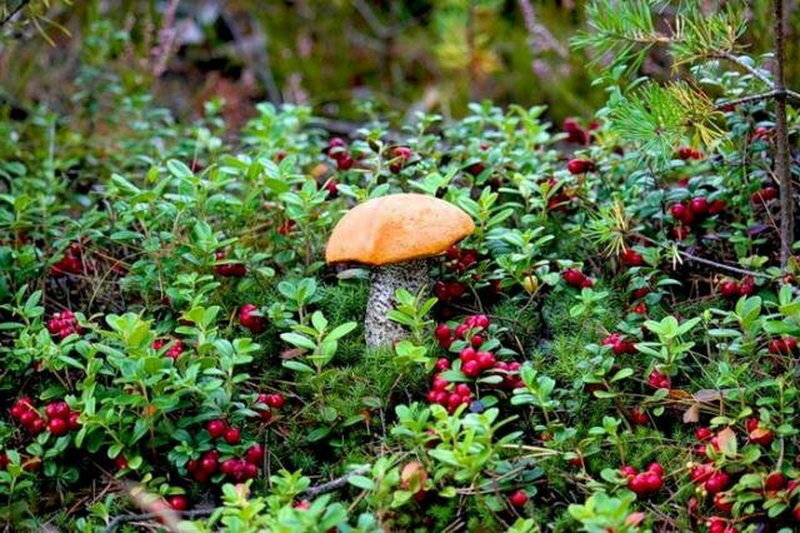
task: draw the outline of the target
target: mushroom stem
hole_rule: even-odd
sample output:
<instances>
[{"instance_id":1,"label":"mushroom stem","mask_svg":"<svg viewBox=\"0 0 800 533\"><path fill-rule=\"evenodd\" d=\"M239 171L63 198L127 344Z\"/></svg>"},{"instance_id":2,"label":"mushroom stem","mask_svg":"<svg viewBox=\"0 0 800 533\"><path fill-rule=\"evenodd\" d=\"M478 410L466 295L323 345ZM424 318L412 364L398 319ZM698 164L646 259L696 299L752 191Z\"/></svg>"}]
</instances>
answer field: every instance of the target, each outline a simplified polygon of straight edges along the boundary
<instances>
[{"instance_id":1,"label":"mushroom stem","mask_svg":"<svg viewBox=\"0 0 800 533\"><path fill-rule=\"evenodd\" d=\"M387 317L388 312L394 308L394 296L397 290L403 288L414 294L429 286L428 268L427 259L418 259L395 264L376 267L372 269L370 294L367 305L365 320L365 336L367 346L374 347L388 344L406 337L407 331L403 326Z\"/></svg>"}]
</instances>

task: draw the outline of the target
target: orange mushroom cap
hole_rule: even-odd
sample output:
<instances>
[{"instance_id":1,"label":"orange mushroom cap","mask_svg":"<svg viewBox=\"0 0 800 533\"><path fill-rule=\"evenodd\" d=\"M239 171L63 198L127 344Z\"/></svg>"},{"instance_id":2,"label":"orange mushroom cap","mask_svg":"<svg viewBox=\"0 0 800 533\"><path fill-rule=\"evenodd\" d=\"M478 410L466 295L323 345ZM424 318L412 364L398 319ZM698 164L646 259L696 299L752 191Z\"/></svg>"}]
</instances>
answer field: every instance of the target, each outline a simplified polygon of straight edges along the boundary
<instances>
[{"instance_id":1,"label":"orange mushroom cap","mask_svg":"<svg viewBox=\"0 0 800 533\"><path fill-rule=\"evenodd\" d=\"M328 241L326 252L326 263L353 262L375 266L392 264L439 255L452 245L473 232L476 227L469 215L455 205L432 196L411 193L390 195L369 200L351 209L336 225Z\"/></svg>"}]
</instances>

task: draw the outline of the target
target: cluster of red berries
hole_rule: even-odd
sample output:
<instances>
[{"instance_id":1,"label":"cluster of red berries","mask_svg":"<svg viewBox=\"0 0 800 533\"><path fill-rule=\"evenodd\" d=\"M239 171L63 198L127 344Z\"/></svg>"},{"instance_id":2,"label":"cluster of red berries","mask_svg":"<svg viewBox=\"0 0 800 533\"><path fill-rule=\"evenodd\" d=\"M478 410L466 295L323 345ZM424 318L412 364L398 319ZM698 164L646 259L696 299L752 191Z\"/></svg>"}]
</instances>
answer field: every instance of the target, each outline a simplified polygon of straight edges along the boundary
<instances>
[{"instance_id":1,"label":"cluster of red berries","mask_svg":"<svg viewBox=\"0 0 800 533\"><path fill-rule=\"evenodd\" d=\"M339 170L348 170L353 167L355 162L349 150L346 141L339 137L335 137L330 139L327 146L324 151L335 161Z\"/></svg>"},{"instance_id":2,"label":"cluster of red berries","mask_svg":"<svg viewBox=\"0 0 800 533\"><path fill-rule=\"evenodd\" d=\"M268 394L263 393L258 395L256 402L256 406L259 411L259 415L262 421L267 422L272 419L272 409L276 410L282 408L285 404L285 397L280 393Z\"/></svg>"},{"instance_id":3,"label":"cluster of red berries","mask_svg":"<svg viewBox=\"0 0 800 533\"><path fill-rule=\"evenodd\" d=\"M451 270L459 273L463 273L478 262L478 254L477 250L468 248L466 249L462 249L455 245L451 245L446 252L446 257L448 261L447 267Z\"/></svg>"},{"instance_id":4,"label":"cluster of red berries","mask_svg":"<svg viewBox=\"0 0 800 533\"><path fill-rule=\"evenodd\" d=\"M635 345L632 341L626 340L624 336L620 333L615 332L608 335L601 341L601 345L607 346L611 346L612 350L615 355L629 354L636 353L637 350Z\"/></svg>"},{"instance_id":5,"label":"cluster of red berries","mask_svg":"<svg viewBox=\"0 0 800 533\"><path fill-rule=\"evenodd\" d=\"M457 281L436 281L433 286L433 292L440 302L447 303L458 300L460 298L466 293L467 289L466 285L464 283Z\"/></svg>"},{"instance_id":6,"label":"cluster of red berries","mask_svg":"<svg viewBox=\"0 0 800 533\"><path fill-rule=\"evenodd\" d=\"M71 431L80 429L79 417L80 413L71 410L68 404L64 401L52 402L46 405L44 411L46 418L42 418L33 403L32 399L28 397L22 397L15 402L10 411L12 417L27 429L34 436L46 430L56 436L64 436Z\"/></svg>"},{"instance_id":7,"label":"cluster of red berries","mask_svg":"<svg viewBox=\"0 0 800 533\"><path fill-rule=\"evenodd\" d=\"M750 197L750 200L754 205L759 206L763 205L779 197L779 193L778 189L772 186L766 186L752 194Z\"/></svg>"},{"instance_id":8,"label":"cluster of red berries","mask_svg":"<svg viewBox=\"0 0 800 533\"><path fill-rule=\"evenodd\" d=\"M585 145L590 144L593 138L591 131L598 129L600 125L596 122L591 122L586 129L582 127L575 118L568 118L564 120L562 127L563 131L567 133L567 142Z\"/></svg>"},{"instance_id":9,"label":"cluster of red berries","mask_svg":"<svg viewBox=\"0 0 800 533\"><path fill-rule=\"evenodd\" d=\"M173 339L175 340L165 339L156 339L152 344L152 348L157 351L160 350L169 344L169 347L164 355L170 359L177 360L182 355L186 348L185 344L181 340Z\"/></svg>"},{"instance_id":10,"label":"cluster of red berries","mask_svg":"<svg viewBox=\"0 0 800 533\"><path fill-rule=\"evenodd\" d=\"M664 389L671 390L671 381L669 377L665 374L657 370L653 370L648 377L648 385L654 388L659 389Z\"/></svg>"},{"instance_id":11,"label":"cluster of red berries","mask_svg":"<svg viewBox=\"0 0 800 533\"><path fill-rule=\"evenodd\" d=\"M663 477L664 471L662 466L659 463L655 462L649 465L646 470L639 472L632 466L625 466L621 467L620 471L628 480L628 487L639 496L645 496L656 492L663 487Z\"/></svg>"},{"instance_id":12,"label":"cluster of red berries","mask_svg":"<svg viewBox=\"0 0 800 533\"><path fill-rule=\"evenodd\" d=\"M588 288L593 286L593 281L582 273L579 269L566 269L561 275L563 280L569 285L578 288Z\"/></svg>"},{"instance_id":13,"label":"cluster of red berries","mask_svg":"<svg viewBox=\"0 0 800 533\"><path fill-rule=\"evenodd\" d=\"M439 324L435 330L434 334L441 347L448 350L455 340L461 339L466 340L467 335L475 330L486 330L490 324L489 318L483 314L467 316L462 323L458 325L455 329L452 329L445 324ZM469 339L470 345L475 348L479 347L484 343L484 338L476 332Z\"/></svg>"},{"instance_id":14,"label":"cluster of red berries","mask_svg":"<svg viewBox=\"0 0 800 533\"><path fill-rule=\"evenodd\" d=\"M719 283L719 290L721 295L727 298L737 298L741 296L748 296L754 294L756 287L754 278L751 276L747 276L740 282L728 279Z\"/></svg>"},{"instance_id":15,"label":"cluster of red berries","mask_svg":"<svg viewBox=\"0 0 800 533\"><path fill-rule=\"evenodd\" d=\"M258 314L260 312L257 306L251 304L247 304L242 306L239 310L238 316L240 324L254 333L261 333L266 327L266 319Z\"/></svg>"},{"instance_id":16,"label":"cluster of red berries","mask_svg":"<svg viewBox=\"0 0 800 533\"><path fill-rule=\"evenodd\" d=\"M51 271L52 274L58 276L69 274L81 274L83 271L82 250L80 244L76 243L71 244L65 252L65 256L52 266Z\"/></svg>"},{"instance_id":17,"label":"cluster of red berries","mask_svg":"<svg viewBox=\"0 0 800 533\"><path fill-rule=\"evenodd\" d=\"M670 214L677 220L687 227L703 220L706 216L718 214L725 210L727 203L723 200L719 199L709 203L705 197L699 196L693 198L687 202L673 204L670 208Z\"/></svg>"},{"instance_id":18,"label":"cluster of red berries","mask_svg":"<svg viewBox=\"0 0 800 533\"><path fill-rule=\"evenodd\" d=\"M83 331L78 323L77 318L73 312L67 309L66 311L54 313L47 323L46 327L50 334L56 336L61 339L64 339L70 335L75 334L80 335Z\"/></svg>"},{"instance_id":19,"label":"cluster of red berries","mask_svg":"<svg viewBox=\"0 0 800 533\"><path fill-rule=\"evenodd\" d=\"M704 158L703 153L700 151L688 146L684 146L677 149L677 157L685 161L688 160L699 160Z\"/></svg>"},{"instance_id":20,"label":"cluster of red berries","mask_svg":"<svg viewBox=\"0 0 800 533\"><path fill-rule=\"evenodd\" d=\"M643 256L634 250L630 248L625 248L620 254L620 259L623 265L630 267L641 266L644 264L644 260Z\"/></svg>"},{"instance_id":21,"label":"cluster of red berries","mask_svg":"<svg viewBox=\"0 0 800 533\"><path fill-rule=\"evenodd\" d=\"M205 483L218 471L238 481L243 481L247 479L252 479L258 476L258 468L263 458L264 453L262 445L254 444L247 450L242 458L232 458L219 462L221 453L217 450L211 450L204 453L201 458L188 461L186 467L188 472L192 474L195 481Z\"/></svg>"},{"instance_id":22,"label":"cluster of red berries","mask_svg":"<svg viewBox=\"0 0 800 533\"><path fill-rule=\"evenodd\" d=\"M714 495L727 489L731 482L731 478L727 473L722 470L718 470L713 463L703 463L699 464L689 463L691 481L697 486L699 491L703 493Z\"/></svg>"},{"instance_id":23,"label":"cluster of red berries","mask_svg":"<svg viewBox=\"0 0 800 533\"><path fill-rule=\"evenodd\" d=\"M222 419L210 420L206 425L206 430L212 439L222 439L227 443L231 445L237 445L241 440L241 432L238 428L230 426Z\"/></svg>"},{"instance_id":24,"label":"cluster of red berries","mask_svg":"<svg viewBox=\"0 0 800 533\"><path fill-rule=\"evenodd\" d=\"M768 348L769 352L775 355L784 354L788 355L796 351L797 347L797 339L791 336L787 336L782 339L776 339L771 341Z\"/></svg>"},{"instance_id":25,"label":"cluster of red berries","mask_svg":"<svg viewBox=\"0 0 800 533\"><path fill-rule=\"evenodd\" d=\"M568 161L567 165L567 169L572 175L576 175L583 174L589 172L594 172L596 169L596 165L593 160L583 159L579 159L575 158Z\"/></svg>"},{"instance_id":26,"label":"cluster of red berries","mask_svg":"<svg viewBox=\"0 0 800 533\"><path fill-rule=\"evenodd\" d=\"M247 269L245 264L238 262L233 262L231 263L220 264L214 266L214 273L219 276L226 277L242 277L246 275ZM223 261L226 257L224 251L217 251L214 258L218 261Z\"/></svg>"},{"instance_id":27,"label":"cluster of red berries","mask_svg":"<svg viewBox=\"0 0 800 533\"><path fill-rule=\"evenodd\" d=\"M409 147L403 146L398 146L391 149L390 153L391 159L389 166L390 172L397 174L403 169L408 160L412 157L413 153Z\"/></svg>"},{"instance_id":28,"label":"cluster of red berries","mask_svg":"<svg viewBox=\"0 0 800 533\"><path fill-rule=\"evenodd\" d=\"M452 413L461 405L471 403L473 399L473 393L468 385L464 383L452 383L443 378L440 374L436 374L433 379L431 388L425 397L430 404L438 404L446 408ZM440 363L442 359L437 362L437 368L444 366ZM447 363L447 368L449 368L449 361L444 359Z\"/></svg>"}]
</instances>

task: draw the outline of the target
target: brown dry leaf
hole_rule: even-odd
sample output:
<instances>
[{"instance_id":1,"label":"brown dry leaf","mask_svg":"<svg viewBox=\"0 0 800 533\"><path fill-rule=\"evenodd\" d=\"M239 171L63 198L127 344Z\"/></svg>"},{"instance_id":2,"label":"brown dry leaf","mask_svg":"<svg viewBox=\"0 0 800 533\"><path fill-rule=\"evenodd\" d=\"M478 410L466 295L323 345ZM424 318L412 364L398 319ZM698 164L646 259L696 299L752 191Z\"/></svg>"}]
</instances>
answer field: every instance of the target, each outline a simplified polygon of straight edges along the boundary
<instances>
[{"instance_id":1,"label":"brown dry leaf","mask_svg":"<svg viewBox=\"0 0 800 533\"><path fill-rule=\"evenodd\" d=\"M693 398L693 395L686 391L681 389L671 389L668 396L672 399L679 400L688 400Z\"/></svg>"},{"instance_id":2,"label":"brown dry leaf","mask_svg":"<svg viewBox=\"0 0 800 533\"><path fill-rule=\"evenodd\" d=\"M737 442L735 432L729 427L727 427L720 431L717 436L719 449L725 456L731 458L736 456L737 450Z\"/></svg>"},{"instance_id":3,"label":"brown dry leaf","mask_svg":"<svg viewBox=\"0 0 800 533\"><path fill-rule=\"evenodd\" d=\"M693 396L696 402L718 402L722 397L721 391L714 389L702 389L695 392Z\"/></svg>"},{"instance_id":4,"label":"brown dry leaf","mask_svg":"<svg viewBox=\"0 0 800 533\"><path fill-rule=\"evenodd\" d=\"M280 355L280 358L285 360L294 359L302 356L307 353L307 350L302 348L293 348L282 351Z\"/></svg>"},{"instance_id":5,"label":"brown dry leaf","mask_svg":"<svg viewBox=\"0 0 800 533\"><path fill-rule=\"evenodd\" d=\"M684 413L683 417L683 421L685 424L694 423L698 423L700 411L699 413L700 403L693 403Z\"/></svg>"},{"instance_id":6,"label":"brown dry leaf","mask_svg":"<svg viewBox=\"0 0 800 533\"><path fill-rule=\"evenodd\" d=\"M405 490L411 490L412 492L416 492L421 489L422 489L427 478L427 472L422 464L418 461L411 461L404 466L401 472L401 481L400 486Z\"/></svg>"}]
</instances>

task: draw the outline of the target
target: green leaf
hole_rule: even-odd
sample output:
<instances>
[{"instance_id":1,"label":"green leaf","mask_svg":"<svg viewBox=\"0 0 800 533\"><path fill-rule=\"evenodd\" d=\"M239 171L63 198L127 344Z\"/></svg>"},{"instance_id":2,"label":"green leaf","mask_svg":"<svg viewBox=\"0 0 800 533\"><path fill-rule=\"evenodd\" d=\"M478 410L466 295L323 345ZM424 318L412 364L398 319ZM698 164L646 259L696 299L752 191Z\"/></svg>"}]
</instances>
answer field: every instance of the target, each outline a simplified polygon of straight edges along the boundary
<instances>
[{"instance_id":1,"label":"green leaf","mask_svg":"<svg viewBox=\"0 0 800 533\"><path fill-rule=\"evenodd\" d=\"M286 342L302 348L305 348L312 351L316 350L317 346L314 341L302 335L295 333L288 332L280 335L280 338Z\"/></svg>"},{"instance_id":2,"label":"green leaf","mask_svg":"<svg viewBox=\"0 0 800 533\"><path fill-rule=\"evenodd\" d=\"M348 477L348 483L356 487L366 490L375 490L375 483L370 479L364 476L360 475L356 475Z\"/></svg>"}]
</instances>

